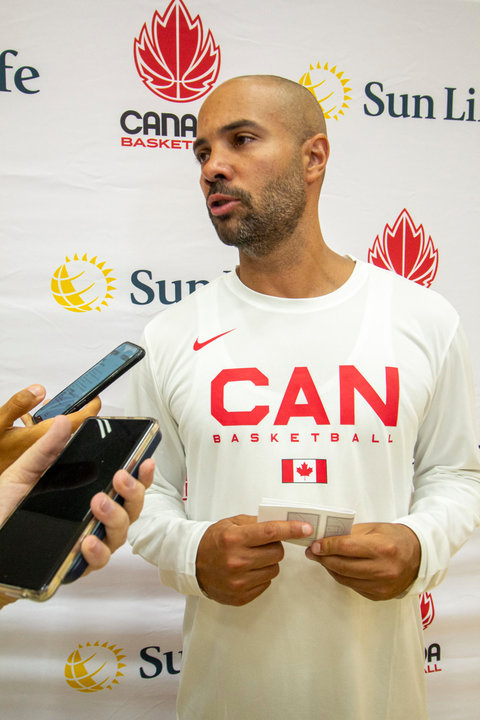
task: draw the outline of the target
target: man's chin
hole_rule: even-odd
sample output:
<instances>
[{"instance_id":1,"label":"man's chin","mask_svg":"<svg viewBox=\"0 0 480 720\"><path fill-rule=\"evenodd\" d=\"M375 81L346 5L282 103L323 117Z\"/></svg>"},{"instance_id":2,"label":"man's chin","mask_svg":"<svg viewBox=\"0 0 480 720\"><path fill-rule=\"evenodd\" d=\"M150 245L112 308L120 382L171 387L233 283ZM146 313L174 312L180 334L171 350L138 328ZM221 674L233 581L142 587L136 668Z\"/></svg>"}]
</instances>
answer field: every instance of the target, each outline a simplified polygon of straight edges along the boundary
<instances>
[{"instance_id":1,"label":"man's chin","mask_svg":"<svg viewBox=\"0 0 480 720\"><path fill-rule=\"evenodd\" d=\"M230 246L237 246L238 238L237 233L233 231L233 227L228 227L229 222L232 218L231 214L215 217L210 215L210 218L219 238L223 244Z\"/></svg>"},{"instance_id":2,"label":"man's chin","mask_svg":"<svg viewBox=\"0 0 480 720\"><path fill-rule=\"evenodd\" d=\"M264 258L272 252L272 248L266 242L254 242L251 238L247 239L243 239L236 236L235 237L225 234L221 234L217 231L219 238L223 244L229 247L235 247L238 251L251 258L258 258L256 259Z\"/></svg>"},{"instance_id":3,"label":"man's chin","mask_svg":"<svg viewBox=\"0 0 480 720\"><path fill-rule=\"evenodd\" d=\"M246 255L253 258L259 258L264 257L270 253L272 249L264 236L259 239L254 232L248 232L248 229L240 223L235 223L232 213L220 216L210 216L210 218L219 238L223 244L229 247L234 247ZM231 223L227 222L232 219Z\"/></svg>"},{"instance_id":4,"label":"man's chin","mask_svg":"<svg viewBox=\"0 0 480 720\"><path fill-rule=\"evenodd\" d=\"M222 243L227 246L231 247L235 247L239 248L239 243L237 239L237 238L229 236L230 235L225 235L217 230L217 234Z\"/></svg>"}]
</instances>

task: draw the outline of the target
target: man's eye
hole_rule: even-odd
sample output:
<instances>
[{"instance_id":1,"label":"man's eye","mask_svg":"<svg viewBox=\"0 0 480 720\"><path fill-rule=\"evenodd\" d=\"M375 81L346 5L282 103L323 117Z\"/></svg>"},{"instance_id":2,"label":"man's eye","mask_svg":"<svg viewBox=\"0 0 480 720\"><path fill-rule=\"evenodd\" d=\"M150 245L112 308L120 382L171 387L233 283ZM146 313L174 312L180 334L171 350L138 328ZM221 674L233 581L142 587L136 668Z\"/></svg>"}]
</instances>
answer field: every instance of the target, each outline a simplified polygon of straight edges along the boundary
<instances>
[{"instance_id":1,"label":"man's eye","mask_svg":"<svg viewBox=\"0 0 480 720\"><path fill-rule=\"evenodd\" d=\"M198 151L195 156L197 160L200 164L204 164L208 159L210 154L206 151Z\"/></svg>"},{"instance_id":2,"label":"man's eye","mask_svg":"<svg viewBox=\"0 0 480 720\"><path fill-rule=\"evenodd\" d=\"M253 141L253 137L250 135L237 135L234 140L234 144L235 146L239 146L244 145L252 141Z\"/></svg>"}]
</instances>

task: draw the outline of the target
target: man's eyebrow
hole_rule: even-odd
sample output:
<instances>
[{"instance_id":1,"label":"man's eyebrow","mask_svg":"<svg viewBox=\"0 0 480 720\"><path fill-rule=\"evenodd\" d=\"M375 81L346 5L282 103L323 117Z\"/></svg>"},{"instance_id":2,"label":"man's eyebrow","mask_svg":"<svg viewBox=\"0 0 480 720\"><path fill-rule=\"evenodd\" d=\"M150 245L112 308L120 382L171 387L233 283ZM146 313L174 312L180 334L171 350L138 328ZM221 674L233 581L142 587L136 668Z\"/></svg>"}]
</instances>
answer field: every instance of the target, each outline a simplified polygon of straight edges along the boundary
<instances>
[{"instance_id":1,"label":"man's eyebrow","mask_svg":"<svg viewBox=\"0 0 480 720\"><path fill-rule=\"evenodd\" d=\"M253 120L243 119L239 119L228 124L222 127L220 131L222 133L229 132L233 130L239 129L241 127L251 127L249 128L260 130L261 126Z\"/></svg>"},{"instance_id":2,"label":"man's eyebrow","mask_svg":"<svg viewBox=\"0 0 480 720\"><path fill-rule=\"evenodd\" d=\"M218 134L221 135L231 132L240 128L250 128L256 130L260 130L261 126L253 120L243 119L239 119L227 124L223 126L219 129ZM198 138L194 141L193 148L194 153L199 146L204 144L208 144L206 138Z\"/></svg>"}]
</instances>

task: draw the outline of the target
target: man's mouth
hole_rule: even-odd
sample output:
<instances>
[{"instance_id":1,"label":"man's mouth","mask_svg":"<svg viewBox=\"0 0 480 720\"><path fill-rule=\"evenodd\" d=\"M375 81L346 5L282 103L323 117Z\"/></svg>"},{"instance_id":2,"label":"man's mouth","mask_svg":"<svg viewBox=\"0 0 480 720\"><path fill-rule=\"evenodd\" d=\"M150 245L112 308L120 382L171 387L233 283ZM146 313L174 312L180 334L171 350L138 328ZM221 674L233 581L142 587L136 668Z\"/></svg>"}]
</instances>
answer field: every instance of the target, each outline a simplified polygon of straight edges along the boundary
<instances>
[{"instance_id":1,"label":"man's mouth","mask_svg":"<svg viewBox=\"0 0 480 720\"><path fill-rule=\"evenodd\" d=\"M207 202L208 207L211 214L212 215L217 217L225 215L231 212L241 201L233 196L219 193L214 193L208 197Z\"/></svg>"}]
</instances>

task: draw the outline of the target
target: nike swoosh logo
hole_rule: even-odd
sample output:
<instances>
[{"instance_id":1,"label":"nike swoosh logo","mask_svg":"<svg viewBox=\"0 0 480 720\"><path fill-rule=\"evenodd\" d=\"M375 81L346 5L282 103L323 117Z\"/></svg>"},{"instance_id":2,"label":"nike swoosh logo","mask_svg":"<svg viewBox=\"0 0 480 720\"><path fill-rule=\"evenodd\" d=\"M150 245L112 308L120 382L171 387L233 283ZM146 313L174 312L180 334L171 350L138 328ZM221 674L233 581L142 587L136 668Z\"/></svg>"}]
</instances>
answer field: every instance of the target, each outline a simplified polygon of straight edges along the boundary
<instances>
[{"instance_id":1,"label":"nike swoosh logo","mask_svg":"<svg viewBox=\"0 0 480 720\"><path fill-rule=\"evenodd\" d=\"M196 339L194 343L193 348L194 351L198 351L200 350L207 345L225 335L235 330L235 328L228 331L226 331L207 340L203 342L199 342L198 338Z\"/></svg>"}]
</instances>

